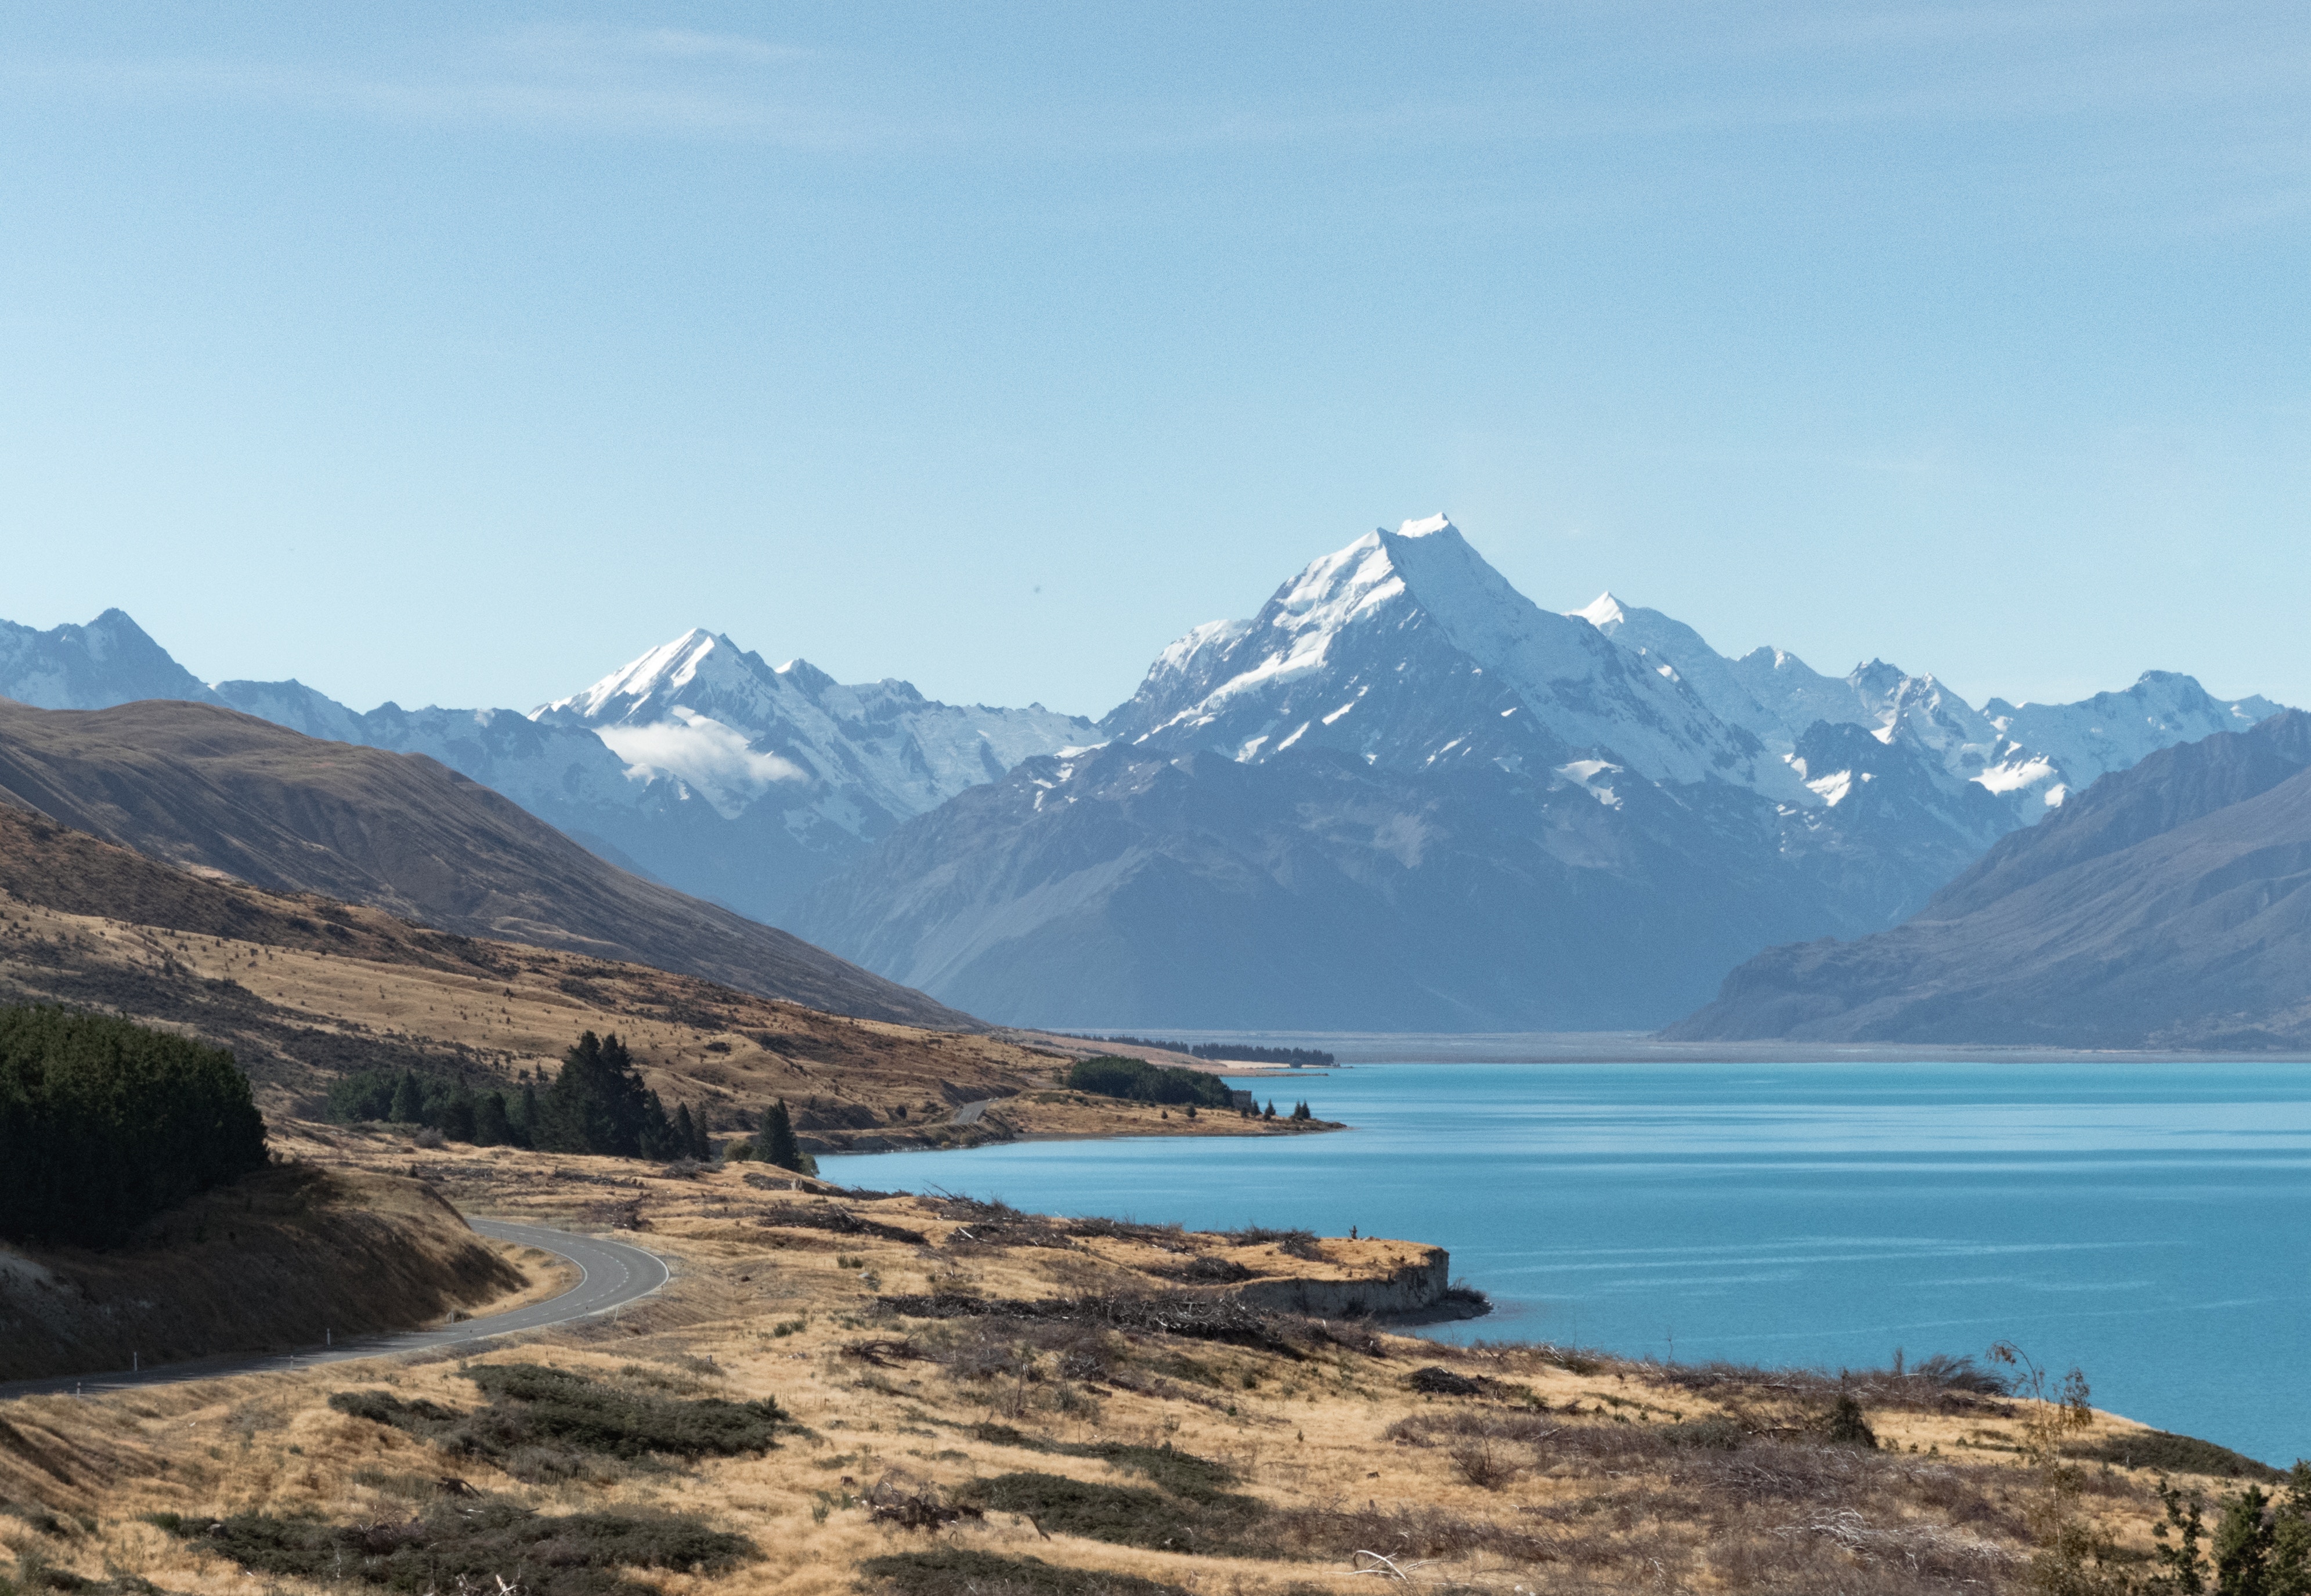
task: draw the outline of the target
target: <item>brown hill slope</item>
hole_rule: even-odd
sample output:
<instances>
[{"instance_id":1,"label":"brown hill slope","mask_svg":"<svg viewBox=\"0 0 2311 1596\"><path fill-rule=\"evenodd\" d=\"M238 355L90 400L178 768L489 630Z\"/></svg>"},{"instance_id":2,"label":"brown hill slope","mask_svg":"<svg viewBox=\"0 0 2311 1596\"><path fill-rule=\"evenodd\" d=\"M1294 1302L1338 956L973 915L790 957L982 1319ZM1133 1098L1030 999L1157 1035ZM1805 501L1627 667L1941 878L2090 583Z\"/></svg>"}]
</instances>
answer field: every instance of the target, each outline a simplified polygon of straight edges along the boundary
<instances>
[{"instance_id":1,"label":"brown hill slope","mask_svg":"<svg viewBox=\"0 0 2311 1596\"><path fill-rule=\"evenodd\" d=\"M468 936L511 939L675 971L829 1011L948 1029L977 1029L978 1022L789 935L615 868L495 793L427 758L320 741L218 706L153 700L97 711L45 711L0 699L0 794L55 820L166 862L217 872L275 891L320 893Z\"/></svg>"},{"instance_id":2,"label":"brown hill slope","mask_svg":"<svg viewBox=\"0 0 2311 1596\"><path fill-rule=\"evenodd\" d=\"M2202 1051L2296 1051L2311 1043L2311 715L2288 711L2250 729L2168 748L2102 779L2040 824L2008 837L1905 926L1850 943L1822 942L1769 949L1728 974L1718 1000L1662 1033L1679 1041L1788 1038L1816 1042L1973 1042Z\"/></svg>"},{"instance_id":3,"label":"brown hill slope","mask_svg":"<svg viewBox=\"0 0 2311 1596\"><path fill-rule=\"evenodd\" d=\"M272 1167L153 1217L124 1248L104 1252L0 1247L0 1381L126 1367L136 1353L148 1364L306 1344L326 1325L341 1336L422 1325L522 1289L526 1278L429 1185L388 1174L332 1171L299 1164Z\"/></svg>"},{"instance_id":4,"label":"brown hill slope","mask_svg":"<svg viewBox=\"0 0 2311 1596\"><path fill-rule=\"evenodd\" d=\"M1325 1127L1206 1114L1198 1120L1051 1089L1068 1056L1099 1050L1064 1039L1019 1041L841 1016L658 969L418 928L372 909L203 878L0 804L0 1002L45 1002L112 1012L193 1033L234 1051L268 1117L321 1115L332 1081L362 1070L414 1068L512 1090L524 1072L548 1072L582 1029L626 1036L651 1086L724 1131L752 1124L773 1099L789 1101L809 1151L881 1146L963 1146L1023 1134L1291 1134ZM991 1100L996 1106L955 1123L956 1106Z\"/></svg>"}]
</instances>

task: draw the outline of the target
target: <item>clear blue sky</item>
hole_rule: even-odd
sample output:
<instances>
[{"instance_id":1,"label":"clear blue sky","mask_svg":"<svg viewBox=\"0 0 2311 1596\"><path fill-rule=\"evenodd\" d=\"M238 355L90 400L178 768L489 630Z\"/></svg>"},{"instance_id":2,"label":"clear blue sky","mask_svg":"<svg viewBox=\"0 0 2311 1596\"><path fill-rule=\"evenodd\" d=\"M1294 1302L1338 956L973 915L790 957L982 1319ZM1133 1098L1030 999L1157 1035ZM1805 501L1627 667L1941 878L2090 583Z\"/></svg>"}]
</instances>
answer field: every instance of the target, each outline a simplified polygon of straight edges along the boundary
<instances>
[{"instance_id":1,"label":"clear blue sky","mask_svg":"<svg viewBox=\"0 0 2311 1596\"><path fill-rule=\"evenodd\" d=\"M1875 654L1982 697L2073 697L2158 666L2311 704L2303 624L2311 567L2311 15L2293 4L1491 5L0 5L0 616L46 626L121 604L203 676L298 676L352 702L536 703L695 624L852 679L897 674L940 697L1100 711L1129 692L1156 648L1197 621L1250 611L1302 563L1379 523L1446 510L1518 587L1558 609L1612 589L1688 620L1722 650L1773 641L1833 672Z\"/></svg>"}]
</instances>

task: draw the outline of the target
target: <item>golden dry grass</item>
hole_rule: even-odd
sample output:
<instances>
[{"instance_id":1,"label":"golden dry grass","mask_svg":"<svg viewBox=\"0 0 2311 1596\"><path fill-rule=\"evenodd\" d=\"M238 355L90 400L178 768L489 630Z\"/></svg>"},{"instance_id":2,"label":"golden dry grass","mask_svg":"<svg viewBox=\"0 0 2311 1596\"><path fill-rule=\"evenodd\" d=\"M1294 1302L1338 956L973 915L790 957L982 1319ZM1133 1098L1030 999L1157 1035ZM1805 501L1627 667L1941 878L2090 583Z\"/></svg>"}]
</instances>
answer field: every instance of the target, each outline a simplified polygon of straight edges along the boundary
<instances>
[{"instance_id":1,"label":"golden dry grass","mask_svg":"<svg viewBox=\"0 0 2311 1596\"><path fill-rule=\"evenodd\" d=\"M340 949L179 931L43 908L0 895L0 995L100 1004L136 1018L204 1033L235 1049L270 1120L318 1113L333 1070L303 1060L331 1051L281 1037L339 1041L344 1067L420 1061L509 1086L524 1072L551 1071L582 1030L623 1036L649 1083L669 1103L688 1103L718 1128L753 1121L775 1099L790 1103L808 1145L823 1150L860 1144L962 1147L1015 1137L1302 1134L1332 1126L1164 1110L1057 1090L1072 1058L1096 1051L1087 1044L943 1032L835 1016L652 969L511 943L462 943L481 964L435 957L408 927L372 909L336 908L349 931ZM984 1099L994 1103L975 1125L954 1123L956 1107ZM216 982L232 982L231 1008L218 1008Z\"/></svg>"},{"instance_id":2,"label":"golden dry grass","mask_svg":"<svg viewBox=\"0 0 2311 1596\"><path fill-rule=\"evenodd\" d=\"M137 1522L146 1512L313 1513L340 1523L406 1518L439 1498L442 1476L545 1512L653 1509L693 1513L752 1539L763 1556L719 1579L651 1574L657 1585L815 1596L853 1589L860 1558L948 1545L1146 1577L1201 1593L1357 1589L1356 1550L1394 1553L1417 1584L1514 1592L1640 1589L1900 1592L2011 1587L2020 1576L2037 1477L2013 1452L2027 1405L1863 1384L1880 1451L1825 1446L1820 1432L1836 1382L1740 1372L1705 1374L1522 1347L1464 1350L1351 1328L1287 1327L1291 1350L1016 1320L894 1318L877 1298L932 1292L1024 1300L1174 1290L1151 1270L1225 1255L1262 1270L1356 1271L1419 1255L1416 1243L1324 1241L1315 1259L1176 1232L1095 1235L1024 1217L1007 1239L972 1213L930 1199L859 1199L735 1166L683 1181L649 1165L496 1151L416 1154L392 1138L312 1127L289 1145L351 1171L409 1166L469 1210L597 1226L617 1223L675 1264L674 1284L647 1304L483 1355L544 1362L641 1391L778 1400L804 1428L766 1456L615 1466L553 1484L528 1483L326 1406L330 1391L373 1386L461 1408L478 1400L447 1357L392 1360L86 1400L42 1399L0 1407L0 1494L26 1511L0 1520L0 1546L95 1579L117 1570L187 1594L303 1590L296 1580L257 1579ZM1101 1459L1021 1448L991 1424L1040 1443L1164 1444L1225 1465L1264 1507L1260 1539L1221 1556L1195 1556L1042 1532L1024 1515L996 1511L934 1532L888 1528L869 1518L864 1497L880 1481L961 1494L990 1477L1031 1470L1108 1486L1146 1482ZM2118 1539L2140 1552L2154 1507L2141 1476L2095 1470L2084 1501ZM1674 1426L1726 1419L1746 1438L1731 1452L1670 1443ZM1476 1396L1424 1396L1408 1377L1433 1365L1479 1382ZM833 1212L922 1235L921 1244L803 1222Z\"/></svg>"}]
</instances>

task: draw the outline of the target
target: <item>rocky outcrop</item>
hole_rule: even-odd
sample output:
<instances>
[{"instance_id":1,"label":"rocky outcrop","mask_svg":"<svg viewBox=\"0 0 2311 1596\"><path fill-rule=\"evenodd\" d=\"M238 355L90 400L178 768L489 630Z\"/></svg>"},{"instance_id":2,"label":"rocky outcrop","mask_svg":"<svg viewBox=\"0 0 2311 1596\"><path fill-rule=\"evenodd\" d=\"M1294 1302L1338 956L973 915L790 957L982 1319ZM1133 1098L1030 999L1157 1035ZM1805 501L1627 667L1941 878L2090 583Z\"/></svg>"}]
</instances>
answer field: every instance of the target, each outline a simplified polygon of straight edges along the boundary
<instances>
[{"instance_id":1,"label":"rocky outcrop","mask_svg":"<svg viewBox=\"0 0 2311 1596\"><path fill-rule=\"evenodd\" d=\"M1319 1272L1251 1280L1227 1293L1251 1307L1327 1318L1400 1317L1423 1315L1437 1307L1450 1286L1450 1255L1444 1248L1427 1247L1414 1250L1414 1255L1382 1272L1317 1265Z\"/></svg>"}]
</instances>

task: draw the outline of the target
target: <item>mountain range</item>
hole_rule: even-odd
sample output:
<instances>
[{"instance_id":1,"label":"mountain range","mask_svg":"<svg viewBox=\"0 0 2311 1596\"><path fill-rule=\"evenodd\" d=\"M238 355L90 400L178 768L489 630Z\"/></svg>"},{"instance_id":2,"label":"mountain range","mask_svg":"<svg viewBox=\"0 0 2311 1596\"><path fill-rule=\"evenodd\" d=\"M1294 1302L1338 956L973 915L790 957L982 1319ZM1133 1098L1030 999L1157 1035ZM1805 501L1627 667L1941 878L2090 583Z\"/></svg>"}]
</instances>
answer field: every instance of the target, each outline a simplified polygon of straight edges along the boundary
<instances>
[{"instance_id":1,"label":"mountain range","mask_svg":"<svg viewBox=\"0 0 2311 1596\"><path fill-rule=\"evenodd\" d=\"M150 697L221 704L316 737L430 757L508 798L618 866L767 922L781 918L807 887L855 859L899 824L1028 757L1096 737L1091 721L1043 710L955 706L927 700L903 680L842 686L803 659L773 667L720 635L695 630L637 658L586 690L526 713L503 708L406 710L390 702L362 713L298 681L199 681L117 608L87 624L39 631L0 622L0 695L45 709L94 710Z\"/></svg>"},{"instance_id":2,"label":"mountain range","mask_svg":"<svg viewBox=\"0 0 2311 1596\"><path fill-rule=\"evenodd\" d=\"M2215 701L2189 678L2157 673L2083 705L1975 710L1935 681L1873 660L1839 681L1773 649L1728 659L1671 618L1606 597L1571 615L1544 611L1514 589L1441 517L1375 532L1308 564L1250 619L1203 624L1164 650L1132 698L1103 719L1097 748L1042 756L915 819L806 899L792 924L827 946L979 1014L1060 1025L1170 1025L1285 1029L1585 1030L1659 1025L1707 999L1725 968L1772 943L1871 933L1900 922L2001 836L2062 806L2071 789L2158 746L2258 721L2275 705Z\"/></svg>"},{"instance_id":3,"label":"mountain range","mask_svg":"<svg viewBox=\"0 0 2311 1596\"><path fill-rule=\"evenodd\" d=\"M1365 536L1288 580L1251 619L1199 625L1160 653L1136 693L1097 723L1043 710L938 704L897 680L844 686L802 660L774 667L719 634L695 630L533 711L348 707L296 682L199 682L118 611L47 632L0 624L0 694L53 708L92 708L155 695L225 705L321 738L429 756L502 795L622 868L794 930L885 976L990 1018L1050 1025L1384 1029L1579 1029L1658 1025L1706 1000L1728 969L1774 944L1870 935L1901 923L1995 842L2162 747L2254 725L2279 707L2259 699L2216 701L2188 676L2161 672L2077 704L1972 707L1936 681L1875 660L1833 678L1771 647L1727 658L1672 617L1606 596L1569 615L1532 605L1440 517Z\"/></svg>"},{"instance_id":4,"label":"mountain range","mask_svg":"<svg viewBox=\"0 0 2311 1596\"><path fill-rule=\"evenodd\" d=\"M1673 1040L1780 1038L1832 1042L2054 1043L2057 1046L2231 1051L2311 1045L2311 715L2289 711L2250 728L2156 751L2128 770L2106 775L2037 825L2006 836L1901 927L1866 938L1772 948L1734 970L1715 1001L1669 1029Z\"/></svg>"}]
</instances>

